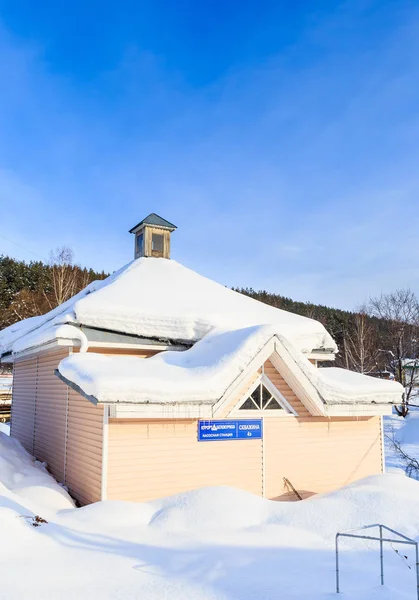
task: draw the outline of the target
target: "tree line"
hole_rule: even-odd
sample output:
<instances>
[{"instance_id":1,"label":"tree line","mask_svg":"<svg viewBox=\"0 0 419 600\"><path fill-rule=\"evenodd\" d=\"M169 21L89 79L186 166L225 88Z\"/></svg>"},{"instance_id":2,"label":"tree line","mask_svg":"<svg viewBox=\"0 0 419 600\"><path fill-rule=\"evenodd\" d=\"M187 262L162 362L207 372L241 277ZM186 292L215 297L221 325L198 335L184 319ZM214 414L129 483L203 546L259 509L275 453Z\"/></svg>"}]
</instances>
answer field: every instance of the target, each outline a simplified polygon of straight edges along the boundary
<instances>
[{"instance_id":1,"label":"tree line","mask_svg":"<svg viewBox=\"0 0 419 600\"><path fill-rule=\"evenodd\" d=\"M333 366L342 367L365 374L381 377L393 378L403 384L405 392L401 406L395 409L405 417L409 407L419 402L419 301L413 290L404 289L371 298L355 311L347 311L326 306L294 301L289 298L262 290L257 292L251 288L240 288L239 292L273 306L320 321L331 334L337 343L339 350Z\"/></svg>"},{"instance_id":2,"label":"tree line","mask_svg":"<svg viewBox=\"0 0 419 600\"><path fill-rule=\"evenodd\" d=\"M92 269L83 268L75 264L72 250L64 247L51 252L49 262L35 261L26 262L17 260L8 256L0 255L0 330L23 319L44 314L67 300L80 291L94 280L103 279L108 276L103 272L97 272Z\"/></svg>"},{"instance_id":3,"label":"tree line","mask_svg":"<svg viewBox=\"0 0 419 600\"><path fill-rule=\"evenodd\" d=\"M371 299L357 310L348 311L308 302L298 302L284 296L250 288L241 288L235 290L269 305L320 321L336 340L339 351L334 365L371 375L393 377L405 386L405 400L400 409L405 414L415 394L419 377L419 301L411 290L400 290ZM104 271L99 272L75 264L72 250L63 246L50 253L50 261L20 261L8 256L0 255L0 329L26 318L43 314L61 304L80 291L92 281L108 277Z\"/></svg>"}]
</instances>

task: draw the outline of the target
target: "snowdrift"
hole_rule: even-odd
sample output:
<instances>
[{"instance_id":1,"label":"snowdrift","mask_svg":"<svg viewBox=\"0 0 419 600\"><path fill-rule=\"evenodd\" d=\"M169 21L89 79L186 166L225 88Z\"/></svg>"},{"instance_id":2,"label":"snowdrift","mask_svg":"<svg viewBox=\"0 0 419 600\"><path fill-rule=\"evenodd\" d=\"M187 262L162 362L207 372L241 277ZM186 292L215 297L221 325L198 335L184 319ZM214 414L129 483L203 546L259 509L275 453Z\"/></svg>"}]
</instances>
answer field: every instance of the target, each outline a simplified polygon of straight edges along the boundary
<instances>
[{"instance_id":1,"label":"snowdrift","mask_svg":"<svg viewBox=\"0 0 419 600\"><path fill-rule=\"evenodd\" d=\"M74 504L67 493L53 478L47 471L45 465L35 460L22 446L16 439L10 437L4 433L0 432L0 506L4 497L12 498L19 504L23 503L30 513L37 513L41 512L49 514L65 508L74 508Z\"/></svg>"},{"instance_id":2,"label":"snowdrift","mask_svg":"<svg viewBox=\"0 0 419 600\"><path fill-rule=\"evenodd\" d=\"M412 537L419 536L419 483L400 474L377 475L366 478L331 493L318 495L301 502L274 502L232 487L224 486L203 488L164 498L148 503L113 501L101 502L77 509L66 492L49 474L44 465L34 460L16 440L0 432L0 497L5 493L13 495L30 510L54 512L58 520L69 525L96 529L111 524L113 528L138 526L170 531L241 530L277 525L303 530L330 541L337 531L351 529L377 522L383 523Z\"/></svg>"},{"instance_id":3,"label":"snowdrift","mask_svg":"<svg viewBox=\"0 0 419 600\"><path fill-rule=\"evenodd\" d=\"M382 522L412 537L419 536L419 483L399 475L381 475L368 478L329 494L320 495L301 502L283 503L266 500L244 491L227 487L204 488L146 503L107 501L76 509L67 494L50 476L43 465L38 463L14 440L0 433L0 526L4 543L0 545L0 570L8 575L1 580L0 597L10 600L44 600L47 596L70 600L87 596L92 600L138 599L157 600L169 597L173 600L253 600L281 598L285 600L327 600L334 591L334 536L336 531L354 528L374 522ZM414 571L409 568L410 554L406 560L386 547L386 586L380 589L377 549L357 544L356 551L342 544L342 586L347 600L396 599L413 600L415 593ZM49 521L33 528L29 517L38 514Z\"/></svg>"}]
</instances>

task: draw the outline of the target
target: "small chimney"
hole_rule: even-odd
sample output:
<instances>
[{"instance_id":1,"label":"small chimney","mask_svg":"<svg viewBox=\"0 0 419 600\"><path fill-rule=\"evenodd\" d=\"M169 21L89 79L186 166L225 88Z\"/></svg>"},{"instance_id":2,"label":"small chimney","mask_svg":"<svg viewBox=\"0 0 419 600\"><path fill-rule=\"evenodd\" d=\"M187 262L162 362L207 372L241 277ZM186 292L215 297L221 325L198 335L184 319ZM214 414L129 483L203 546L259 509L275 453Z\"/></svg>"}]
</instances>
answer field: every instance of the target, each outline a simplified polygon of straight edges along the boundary
<instances>
[{"instance_id":1,"label":"small chimney","mask_svg":"<svg viewBox=\"0 0 419 600\"><path fill-rule=\"evenodd\" d=\"M170 258L170 238L171 234L176 228L176 226L154 213L152 213L130 230L135 236L134 258L147 257L151 257Z\"/></svg>"}]
</instances>

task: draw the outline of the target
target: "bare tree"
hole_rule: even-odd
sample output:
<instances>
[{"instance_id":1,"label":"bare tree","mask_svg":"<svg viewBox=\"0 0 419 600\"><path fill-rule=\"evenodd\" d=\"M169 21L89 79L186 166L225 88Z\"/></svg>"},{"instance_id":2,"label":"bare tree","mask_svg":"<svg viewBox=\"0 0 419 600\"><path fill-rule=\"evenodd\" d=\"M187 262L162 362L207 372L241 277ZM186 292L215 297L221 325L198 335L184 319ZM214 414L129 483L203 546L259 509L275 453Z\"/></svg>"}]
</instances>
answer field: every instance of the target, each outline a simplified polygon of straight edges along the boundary
<instances>
[{"instance_id":1,"label":"bare tree","mask_svg":"<svg viewBox=\"0 0 419 600\"><path fill-rule=\"evenodd\" d=\"M385 433L385 437L389 442L391 447L394 453L400 460L404 466L407 476L413 478L417 480L419 479L419 461L415 457L410 455L406 453L400 440L396 438L394 431L392 431L390 435Z\"/></svg>"},{"instance_id":2,"label":"bare tree","mask_svg":"<svg viewBox=\"0 0 419 600\"><path fill-rule=\"evenodd\" d=\"M409 402L412 396L419 372L419 361L415 360L419 357L419 302L412 289L398 290L389 294L383 294L379 297L371 299L368 306L369 314L384 320L380 326L379 341L380 345L378 350L381 354L381 360L385 361L389 370L394 373L395 379L405 386L405 390L402 403L396 410L401 416L406 416L409 409ZM408 382L406 379L405 368L408 363L411 368Z\"/></svg>"},{"instance_id":3,"label":"bare tree","mask_svg":"<svg viewBox=\"0 0 419 600\"><path fill-rule=\"evenodd\" d=\"M355 316L351 330L344 336L344 347L346 363L347 368L365 374L369 374L376 369L377 337L375 328L371 323L365 307L360 307L357 314Z\"/></svg>"},{"instance_id":4,"label":"bare tree","mask_svg":"<svg viewBox=\"0 0 419 600\"><path fill-rule=\"evenodd\" d=\"M77 290L77 268L74 264L74 252L68 247L64 247L57 248L55 252L51 251L50 256L50 275L51 297L49 301L52 308L63 303L75 294Z\"/></svg>"}]
</instances>

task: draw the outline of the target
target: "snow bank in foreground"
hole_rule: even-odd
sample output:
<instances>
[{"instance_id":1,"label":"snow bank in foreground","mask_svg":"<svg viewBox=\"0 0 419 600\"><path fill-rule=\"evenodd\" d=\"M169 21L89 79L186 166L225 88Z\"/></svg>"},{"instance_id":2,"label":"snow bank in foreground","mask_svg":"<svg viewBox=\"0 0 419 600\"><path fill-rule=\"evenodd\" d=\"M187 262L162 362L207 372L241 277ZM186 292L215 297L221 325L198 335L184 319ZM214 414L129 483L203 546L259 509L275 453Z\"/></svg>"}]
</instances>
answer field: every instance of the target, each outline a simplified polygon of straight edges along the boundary
<instances>
[{"instance_id":1,"label":"snow bank in foreground","mask_svg":"<svg viewBox=\"0 0 419 600\"><path fill-rule=\"evenodd\" d=\"M419 410L413 406L409 411L408 415L404 418L395 414L384 418L384 427L386 451L386 464L389 469L406 469L408 461L404 460L396 450L392 441L395 440L399 443L406 454L413 459L419 461Z\"/></svg>"},{"instance_id":2,"label":"snow bank in foreground","mask_svg":"<svg viewBox=\"0 0 419 600\"><path fill-rule=\"evenodd\" d=\"M380 521L411 536L419 536L419 483L399 475L386 475L370 477L330 494L321 495L301 502L283 503L266 500L244 491L227 487L205 488L147 503L119 502L101 502L79 509L71 508L71 501L42 467L31 458L17 442L0 433L0 525L3 542L0 546L0 572L4 573L0 588L0 597L9 600L43 600L48 597L63 600L88 597L92 600L161 600L166 597L175 600L277 600L326 600L333 595L335 559L333 543L335 532ZM385 546L386 587L379 588L379 561L376 543L355 542L352 547L342 544L341 565L341 588L347 600L390 600L415 599L414 555L409 548L402 549L407 559ZM48 522L36 528L23 516L37 514L47 518ZM32 497L34 487L40 491L36 508Z\"/></svg>"},{"instance_id":3,"label":"snow bank in foreground","mask_svg":"<svg viewBox=\"0 0 419 600\"><path fill-rule=\"evenodd\" d=\"M43 465L32 458L16 440L0 433L0 484L2 489L19 496L30 504L35 501L37 507L59 510L63 520L78 527L92 527L96 529L111 522L113 527L148 526L162 530L194 531L246 529L269 525L278 525L301 529L329 540L340 530L350 529L374 522L381 522L412 536L419 535L419 483L402 475L392 474L372 476L354 483L334 492L315 496L302 502L280 502L270 501L242 490L226 486L203 488L168 497L148 503L139 503L116 501L100 502L80 509L66 510L74 506L67 494L48 473Z\"/></svg>"},{"instance_id":4,"label":"snow bank in foreground","mask_svg":"<svg viewBox=\"0 0 419 600\"><path fill-rule=\"evenodd\" d=\"M388 474L368 477L331 493L314 496L301 502L278 502L265 499L242 490L226 486L201 488L148 503L100 502L83 508L61 513L61 517L67 525L76 527L85 526L123 528L148 526L163 532L206 532L244 530L256 531L260 528L280 526L284 532L286 528L303 531L315 539L321 539L330 544L338 531L348 530L379 522L413 537L419 536L419 483L400 474Z\"/></svg>"},{"instance_id":5,"label":"snow bank in foreground","mask_svg":"<svg viewBox=\"0 0 419 600\"><path fill-rule=\"evenodd\" d=\"M11 493L18 499L24 500L29 509L33 512L40 510L54 511L75 506L66 492L47 471L44 465L28 454L17 440L5 434L0 432L0 495L2 490Z\"/></svg>"},{"instance_id":6,"label":"snow bank in foreground","mask_svg":"<svg viewBox=\"0 0 419 600\"><path fill-rule=\"evenodd\" d=\"M10 435L10 424L8 423L0 423L0 433L3 433L7 435Z\"/></svg>"},{"instance_id":7,"label":"snow bank in foreground","mask_svg":"<svg viewBox=\"0 0 419 600\"><path fill-rule=\"evenodd\" d=\"M244 491L228 487L204 488L164 499L151 503L157 508L150 525L179 530L203 530L252 528L263 525L280 525L304 530L327 540L333 540L336 532L356 528L368 524L379 522L413 536L419 535L419 483L401 475L388 474L368 477L331 493L318 495L301 502L277 502L264 499Z\"/></svg>"},{"instance_id":8,"label":"snow bank in foreground","mask_svg":"<svg viewBox=\"0 0 419 600\"><path fill-rule=\"evenodd\" d=\"M260 497L238 489L226 486L202 488L170 497L150 503L155 507L155 512L150 522L152 526L173 530L218 530L247 528L260 525L269 521L277 505Z\"/></svg>"}]
</instances>

